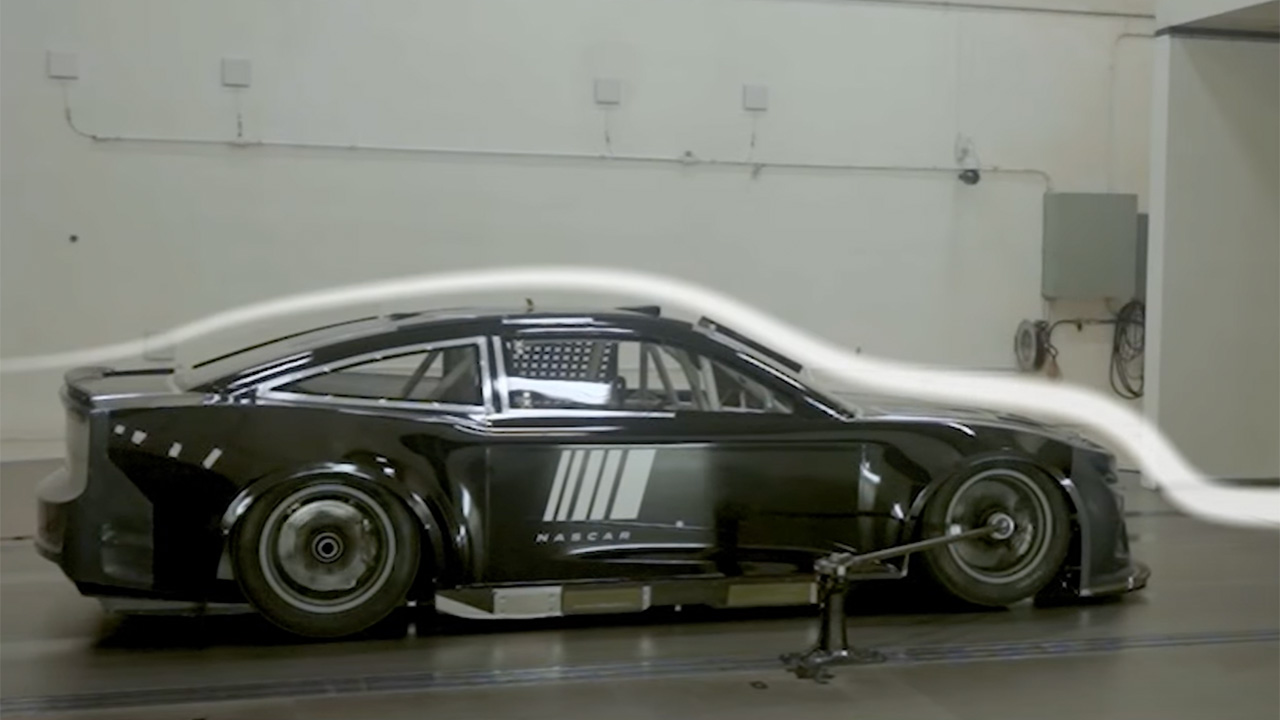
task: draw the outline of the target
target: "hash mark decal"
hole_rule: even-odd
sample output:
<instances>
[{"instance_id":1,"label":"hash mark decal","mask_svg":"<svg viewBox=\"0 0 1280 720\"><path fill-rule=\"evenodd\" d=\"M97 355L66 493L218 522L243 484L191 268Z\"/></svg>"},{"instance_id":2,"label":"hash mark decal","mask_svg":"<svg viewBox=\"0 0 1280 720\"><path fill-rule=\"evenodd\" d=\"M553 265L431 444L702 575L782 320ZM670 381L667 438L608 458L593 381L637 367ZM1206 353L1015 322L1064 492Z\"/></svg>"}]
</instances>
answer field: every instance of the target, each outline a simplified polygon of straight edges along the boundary
<instances>
[{"instance_id":1,"label":"hash mark decal","mask_svg":"<svg viewBox=\"0 0 1280 720\"><path fill-rule=\"evenodd\" d=\"M618 520L633 520L637 518L645 493L656 453L656 449L611 449L571 450L562 450L543 514L543 522L570 520L577 521L607 519Z\"/></svg>"},{"instance_id":2,"label":"hash mark decal","mask_svg":"<svg viewBox=\"0 0 1280 720\"><path fill-rule=\"evenodd\" d=\"M549 522L554 519L558 503L565 479L572 454L569 452L562 452L559 461L554 481L547 502L543 517L544 522Z\"/></svg>"},{"instance_id":3,"label":"hash mark decal","mask_svg":"<svg viewBox=\"0 0 1280 720\"><path fill-rule=\"evenodd\" d=\"M581 471L584 452L580 451L572 451L572 458L556 516L557 520L562 521L567 519L574 492L577 488L579 476Z\"/></svg>"},{"instance_id":4,"label":"hash mark decal","mask_svg":"<svg viewBox=\"0 0 1280 720\"><path fill-rule=\"evenodd\" d=\"M213 466L222 455L222 450L219 448L214 448L205 458L202 463L202 466L206 469L211 469Z\"/></svg>"},{"instance_id":5,"label":"hash mark decal","mask_svg":"<svg viewBox=\"0 0 1280 720\"><path fill-rule=\"evenodd\" d=\"M582 481L581 489L578 494L572 517L574 521L586 520L599 480L602 463L604 459L604 453L597 450L588 452L588 457Z\"/></svg>"},{"instance_id":6,"label":"hash mark decal","mask_svg":"<svg viewBox=\"0 0 1280 720\"><path fill-rule=\"evenodd\" d=\"M617 449L607 450L607 455L591 513L590 520L604 520L614 488L625 451Z\"/></svg>"},{"instance_id":7,"label":"hash mark decal","mask_svg":"<svg viewBox=\"0 0 1280 720\"><path fill-rule=\"evenodd\" d=\"M636 519L644 496L656 451L652 449L643 449L639 450L628 450L611 512L610 519Z\"/></svg>"}]
</instances>

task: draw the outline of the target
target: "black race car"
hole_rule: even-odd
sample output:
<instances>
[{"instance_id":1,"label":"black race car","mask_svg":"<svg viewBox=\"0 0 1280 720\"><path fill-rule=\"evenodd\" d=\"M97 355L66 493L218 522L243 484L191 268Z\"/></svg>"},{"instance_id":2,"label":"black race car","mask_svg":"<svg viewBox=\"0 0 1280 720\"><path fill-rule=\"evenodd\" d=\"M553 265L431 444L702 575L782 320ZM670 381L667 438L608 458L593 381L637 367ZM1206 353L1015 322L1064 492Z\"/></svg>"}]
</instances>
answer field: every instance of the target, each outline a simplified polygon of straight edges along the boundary
<instances>
[{"instance_id":1,"label":"black race car","mask_svg":"<svg viewBox=\"0 0 1280 720\"><path fill-rule=\"evenodd\" d=\"M876 578L926 577L931 586L973 605L1004 606L1031 598L1113 595L1145 586L1149 571L1131 559L1112 454L1079 436L1019 417L969 410L897 406L840 398L821 389L795 361L712 321L687 322L662 316L657 308L623 308L604 312L442 311L363 318L296 334L178 369L79 367L65 376L67 463L40 486L38 548L86 594L121 612L255 610L291 632L324 638L358 633L407 604L469 617L516 618L641 611L656 606L703 605L718 607L801 605L815 603L814 561L832 551L868 551L990 523L1002 532L881 563L866 573Z\"/></svg>"}]
</instances>

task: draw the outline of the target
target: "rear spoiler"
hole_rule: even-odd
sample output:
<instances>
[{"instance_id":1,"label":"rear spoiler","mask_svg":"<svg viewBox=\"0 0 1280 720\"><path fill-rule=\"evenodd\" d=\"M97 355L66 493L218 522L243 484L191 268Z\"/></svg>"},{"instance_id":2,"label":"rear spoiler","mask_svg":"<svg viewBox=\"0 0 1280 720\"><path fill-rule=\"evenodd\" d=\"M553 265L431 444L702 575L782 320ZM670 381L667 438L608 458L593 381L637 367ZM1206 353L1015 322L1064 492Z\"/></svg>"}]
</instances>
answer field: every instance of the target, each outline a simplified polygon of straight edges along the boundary
<instances>
[{"instance_id":1,"label":"rear spoiler","mask_svg":"<svg viewBox=\"0 0 1280 720\"><path fill-rule=\"evenodd\" d=\"M629 306L617 308L620 310L627 312L632 312L647 315L653 317L661 317L661 307L656 305L648 305L646 306Z\"/></svg>"},{"instance_id":2,"label":"rear spoiler","mask_svg":"<svg viewBox=\"0 0 1280 720\"><path fill-rule=\"evenodd\" d=\"M697 326L702 329L720 334L753 350L771 359L798 374L803 371L803 365L797 361L778 352L724 325L704 316L699 319Z\"/></svg>"},{"instance_id":3,"label":"rear spoiler","mask_svg":"<svg viewBox=\"0 0 1280 720\"><path fill-rule=\"evenodd\" d=\"M103 366L82 366L73 368L64 373L63 380L64 392L68 399L83 407L90 407L93 403L93 398L90 392L84 387L86 382L110 377L129 376L169 375L175 373L175 368L166 366L158 367L114 368Z\"/></svg>"}]
</instances>

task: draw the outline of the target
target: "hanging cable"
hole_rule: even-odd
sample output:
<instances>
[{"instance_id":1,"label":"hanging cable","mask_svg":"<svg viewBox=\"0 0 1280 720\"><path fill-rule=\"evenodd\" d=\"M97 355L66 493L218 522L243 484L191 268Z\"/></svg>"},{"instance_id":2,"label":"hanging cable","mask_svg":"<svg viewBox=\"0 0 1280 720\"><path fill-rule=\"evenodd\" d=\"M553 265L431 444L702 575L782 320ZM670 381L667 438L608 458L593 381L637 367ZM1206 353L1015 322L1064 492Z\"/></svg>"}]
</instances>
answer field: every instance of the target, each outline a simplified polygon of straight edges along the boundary
<instances>
[{"instance_id":1,"label":"hanging cable","mask_svg":"<svg viewBox=\"0 0 1280 720\"><path fill-rule=\"evenodd\" d=\"M1043 364L1048 375L1056 378L1061 374L1057 364L1058 350L1052 340L1053 333L1062 325L1074 325L1079 332L1087 325L1113 325L1112 343L1109 374L1110 386L1117 395L1126 399L1142 398L1144 391L1143 358L1145 346L1145 306L1142 301L1134 299L1125 304L1112 318L1067 318L1048 323L1041 321L1034 322L1034 344L1038 349L1035 354L1037 358L1043 358Z\"/></svg>"},{"instance_id":2,"label":"hanging cable","mask_svg":"<svg viewBox=\"0 0 1280 720\"><path fill-rule=\"evenodd\" d=\"M1145 304L1135 298L1122 307L1116 314L1113 337L1110 376L1111 388L1120 396L1127 399L1137 399L1144 395L1144 377L1143 358L1145 347Z\"/></svg>"}]
</instances>

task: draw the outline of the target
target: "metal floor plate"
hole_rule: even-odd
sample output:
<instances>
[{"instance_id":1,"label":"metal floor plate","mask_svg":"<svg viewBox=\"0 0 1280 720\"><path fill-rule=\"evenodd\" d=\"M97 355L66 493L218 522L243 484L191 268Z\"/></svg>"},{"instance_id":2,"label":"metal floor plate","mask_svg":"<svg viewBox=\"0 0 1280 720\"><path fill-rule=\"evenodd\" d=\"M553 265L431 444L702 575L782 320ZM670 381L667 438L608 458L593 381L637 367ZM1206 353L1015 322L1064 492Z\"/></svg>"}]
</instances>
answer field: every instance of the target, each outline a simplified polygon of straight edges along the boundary
<instances>
[{"instance_id":1,"label":"metal floor plate","mask_svg":"<svg viewBox=\"0 0 1280 720\"><path fill-rule=\"evenodd\" d=\"M396 692L417 692L477 687L696 675L714 673L781 670L778 658L754 657L710 657L705 658L524 669L450 672L417 672L305 680L240 683L179 688L138 689L0 700L0 714L36 714L82 710L239 701L255 699L284 699L319 696L330 697ZM1249 643L1280 642L1280 629L1229 633L1196 633L1019 642L891 648L879 648L889 665L1021 660L1066 655L1106 653L1158 648ZM861 669L847 668L843 672L868 672L873 666Z\"/></svg>"}]
</instances>

